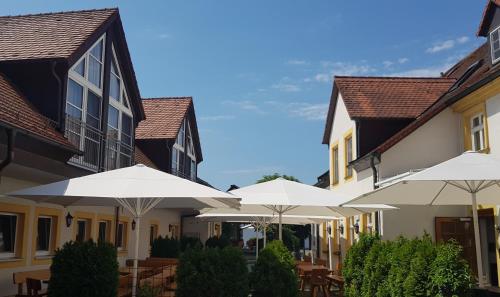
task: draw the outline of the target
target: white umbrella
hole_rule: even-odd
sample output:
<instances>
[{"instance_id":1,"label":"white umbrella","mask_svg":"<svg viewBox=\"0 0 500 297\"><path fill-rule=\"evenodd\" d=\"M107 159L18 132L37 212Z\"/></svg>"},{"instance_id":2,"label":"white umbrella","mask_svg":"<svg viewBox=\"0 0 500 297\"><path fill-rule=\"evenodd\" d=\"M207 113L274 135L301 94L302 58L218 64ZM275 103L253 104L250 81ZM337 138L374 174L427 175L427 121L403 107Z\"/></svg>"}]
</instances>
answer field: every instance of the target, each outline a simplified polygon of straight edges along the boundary
<instances>
[{"instance_id":1,"label":"white umbrella","mask_svg":"<svg viewBox=\"0 0 500 297\"><path fill-rule=\"evenodd\" d=\"M356 203L381 203L395 205L472 205L478 278L480 286L484 286L478 218L477 204L500 204L500 160L490 155L474 152L466 152L459 156L402 179L396 183L362 195L351 202Z\"/></svg>"},{"instance_id":2,"label":"white umbrella","mask_svg":"<svg viewBox=\"0 0 500 297\"><path fill-rule=\"evenodd\" d=\"M136 296L137 275L139 240L140 218L153 208L194 208L199 209L209 207L238 207L239 203L235 196L214 189L140 164L133 166L114 170L66 180L49 184L26 189L6 194L40 202L52 203L66 206L122 206L131 212L136 222L136 235L134 265L132 296Z\"/></svg>"},{"instance_id":3,"label":"white umbrella","mask_svg":"<svg viewBox=\"0 0 500 297\"><path fill-rule=\"evenodd\" d=\"M391 207L377 205L375 209L370 205L355 205L348 207L340 207L340 205L348 200L344 197L332 191L280 178L277 179L244 187L230 191L233 195L242 198L240 211L230 210L222 210L222 212L229 213L246 213L277 214L279 227L279 239L282 240L282 216L285 214L289 215L314 216L326 216L339 218L352 216Z\"/></svg>"},{"instance_id":4,"label":"white umbrella","mask_svg":"<svg viewBox=\"0 0 500 297\"><path fill-rule=\"evenodd\" d=\"M248 213L244 214L240 213L239 215L224 213L217 213L216 210L202 210L202 213L195 218L205 221L220 221L232 223L248 223L252 225L256 232L263 231L264 248L266 245L266 230L269 226L279 220L277 216L269 214L256 214ZM315 216L305 216L283 215L282 218L282 224L297 225L301 225L316 224L335 219L335 217ZM258 258L258 239L257 237L256 248L256 255Z\"/></svg>"}]
</instances>

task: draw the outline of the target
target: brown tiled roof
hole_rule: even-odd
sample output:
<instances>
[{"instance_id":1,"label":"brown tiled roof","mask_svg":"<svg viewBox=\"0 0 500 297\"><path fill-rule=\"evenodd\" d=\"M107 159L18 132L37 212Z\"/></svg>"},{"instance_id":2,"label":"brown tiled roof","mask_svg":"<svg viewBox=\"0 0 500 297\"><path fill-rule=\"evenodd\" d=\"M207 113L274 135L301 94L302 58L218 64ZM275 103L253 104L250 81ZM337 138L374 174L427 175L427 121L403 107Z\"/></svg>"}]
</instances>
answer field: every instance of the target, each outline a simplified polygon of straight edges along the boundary
<instances>
[{"instance_id":1,"label":"brown tiled roof","mask_svg":"<svg viewBox=\"0 0 500 297\"><path fill-rule=\"evenodd\" d=\"M442 78L413 78L391 77L346 77L336 76L335 83L339 90L351 118L415 118L436 101L442 94L446 92L455 81L454 79Z\"/></svg>"},{"instance_id":2,"label":"brown tiled roof","mask_svg":"<svg viewBox=\"0 0 500 297\"><path fill-rule=\"evenodd\" d=\"M143 151L138 148L140 147L135 146L134 157L136 165L137 164L143 164L149 167L156 169L158 169L158 168L154 163Z\"/></svg>"},{"instance_id":3,"label":"brown tiled roof","mask_svg":"<svg viewBox=\"0 0 500 297\"><path fill-rule=\"evenodd\" d=\"M114 14L117 14L118 10L114 8L112 9L106 9L50 13L0 17L0 46L1 44L0 57L0 61L17 60L46 59L52 58L68 58L72 54L101 26Z\"/></svg>"},{"instance_id":4,"label":"brown tiled roof","mask_svg":"<svg viewBox=\"0 0 500 297\"><path fill-rule=\"evenodd\" d=\"M185 116L192 103L192 97L166 97L164 98L159 98L143 99L143 104L146 116L146 120L141 121L136 130L136 139L175 139Z\"/></svg>"},{"instance_id":5,"label":"brown tiled roof","mask_svg":"<svg viewBox=\"0 0 500 297\"><path fill-rule=\"evenodd\" d=\"M469 93L485 84L490 80L496 77L500 76L500 64L491 65L491 55L487 41L443 74L446 77L457 79L457 83L434 104L414 121L410 124L383 143L374 150L379 153L383 153L423 125L447 107L459 100Z\"/></svg>"},{"instance_id":6,"label":"brown tiled roof","mask_svg":"<svg viewBox=\"0 0 500 297\"><path fill-rule=\"evenodd\" d=\"M78 150L59 132L55 129L51 121L40 114L37 110L21 93L1 72L0 74L0 123L18 129L22 132L27 134L31 134L38 138L51 143L56 143L74 151Z\"/></svg>"}]
</instances>

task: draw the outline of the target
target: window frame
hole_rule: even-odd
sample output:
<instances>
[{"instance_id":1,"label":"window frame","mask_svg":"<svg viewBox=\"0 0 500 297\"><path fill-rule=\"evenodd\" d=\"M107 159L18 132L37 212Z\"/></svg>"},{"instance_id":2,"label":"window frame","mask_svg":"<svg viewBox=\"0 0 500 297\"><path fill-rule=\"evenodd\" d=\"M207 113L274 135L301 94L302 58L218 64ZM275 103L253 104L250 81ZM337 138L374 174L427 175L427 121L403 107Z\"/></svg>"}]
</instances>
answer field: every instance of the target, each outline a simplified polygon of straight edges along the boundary
<instances>
[{"instance_id":1,"label":"window frame","mask_svg":"<svg viewBox=\"0 0 500 297\"><path fill-rule=\"evenodd\" d=\"M344 180L349 180L353 177L354 173L352 168L349 168L349 164L353 159L354 161L354 146L353 135L352 130L349 130L344 136ZM351 151L349 155L348 151L348 145L350 141ZM350 161L349 159L350 156Z\"/></svg>"},{"instance_id":2,"label":"window frame","mask_svg":"<svg viewBox=\"0 0 500 297\"><path fill-rule=\"evenodd\" d=\"M117 251L120 253L125 253L127 252L128 244L127 246L128 240L128 228L129 222L122 217L118 222L117 226L116 235L117 233L116 243ZM120 232L120 225L123 226L122 229L122 234L121 243L119 242Z\"/></svg>"},{"instance_id":3,"label":"window frame","mask_svg":"<svg viewBox=\"0 0 500 297\"><path fill-rule=\"evenodd\" d=\"M340 179L339 158L339 149L338 142L336 142L332 145L331 154L331 160L332 164L331 173L332 171L331 178L331 186L335 186L339 184Z\"/></svg>"},{"instance_id":4,"label":"window frame","mask_svg":"<svg viewBox=\"0 0 500 297\"><path fill-rule=\"evenodd\" d=\"M497 43L498 41L499 49L496 51L500 52L500 26L498 26L498 27L491 31L489 35L490 50L492 62L492 64L495 64L500 61L500 57L495 59L495 49L494 51L492 40L493 42L493 38L492 38L494 33L497 32L498 36L499 37Z\"/></svg>"},{"instance_id":5,"label":"window frame","mask_svg":"<svg viewBox=\"0 0 500 297\"><path fill-rule=\"evenodd\" d=\"M459 110L462 114L462 122L464 145L464 151L474 150L473 135L473 131L477 131L479 129L472 129L472 120L482 113L483 118L482 127L483 133L482 135L484 148L477 151L483 153L489 153L490 150L489 143L488 120L487 115L486 106L484 102L483 102L463 110Z\"/></svg>"},{"instance_id":6,"label":"window frame","mask_svg":"<svg viewBox=\"0 0 500 297\"><path fill-rule=\"evenodd\" d=\"M471 149L474 151L481 151L485 149L486 149L485 128L485 116L483 112L479 112L471 116L469 120L470 130L471 145ZM476 132L480 132L480 144L483 146L480 148L475 148L475 134ZM479 118L480 122L479 126L475 127L474 126L474 120Z\"/></svg>"},{"instance_id":7,"label":"window frame","mask_svg":"<svg viewBox=\"0 0 500 297\"><path fill-rule=\"evenodd\" d=\"M36 217L37 223L37 229L36 231L37 233L35 237L36 242L35 243L35 256L37 257L41 257L48 256L52 255L55 249L53 241L55 236L54 231L54 226L56 218L52 217L54 216L40 214ZM50 231L48 241L48 249L46 250L39 250L38 247L39 232L38 234L39 220L41 218L46 218L50 219Z\"/></svg>"},{"instance_id":8,"label":"window frame","mask_svg":"<svg viewBox=\"0 0 500 297\"><path fill-rule=\"evenodd\" d=\"M18 258L17 252L18 248L19 224L21 217L19 213L12 212L6 211L2 211L1 213L0 211L0 215L5 216L17 217L16 218L16 220L15 233L13 237L14 239L13 252L0 252L0 260L5 260L14 259Z\"/></svg>"}]
</instances>

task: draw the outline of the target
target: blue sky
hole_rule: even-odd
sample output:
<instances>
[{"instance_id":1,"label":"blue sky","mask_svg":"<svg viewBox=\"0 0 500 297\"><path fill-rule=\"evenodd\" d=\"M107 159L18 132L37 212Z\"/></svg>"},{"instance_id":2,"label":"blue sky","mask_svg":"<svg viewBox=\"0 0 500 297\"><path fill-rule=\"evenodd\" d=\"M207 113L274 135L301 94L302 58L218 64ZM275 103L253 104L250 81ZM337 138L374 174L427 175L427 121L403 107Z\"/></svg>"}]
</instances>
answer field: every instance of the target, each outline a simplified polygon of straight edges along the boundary
<instances>
[{"instance_id":1,"label":"blue sky","mask_svg":"<svg viewBox=\"0 0 500 297\"><path fill-rule=\"evenodd\" d=\"M329 168L327 147L321 143L332 84L332 75L437 75L482 42L475 34L486 1L455 0L385 1L317 0L313 1L283 0L265 0L243 1L236 0L120 1L2 1L0 11L2 15L109 7L119 7L141 92L144 97L173 96L193 96L205 161L199 167L199 176L218 187L225 190L231 184L248 185L263 175L275 172L296 176L303 182L314 183L317 176Z\"/></svg>"}]
</instances>

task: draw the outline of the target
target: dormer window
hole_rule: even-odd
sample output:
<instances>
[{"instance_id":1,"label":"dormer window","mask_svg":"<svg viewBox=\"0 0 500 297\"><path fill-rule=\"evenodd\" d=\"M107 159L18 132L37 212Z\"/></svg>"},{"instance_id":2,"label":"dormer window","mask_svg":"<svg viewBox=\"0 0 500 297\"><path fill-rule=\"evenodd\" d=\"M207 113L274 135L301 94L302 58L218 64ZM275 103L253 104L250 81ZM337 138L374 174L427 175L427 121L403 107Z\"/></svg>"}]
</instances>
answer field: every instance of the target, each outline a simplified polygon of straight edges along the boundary
<instances>
[{"instance_id":1,"label":"dormer window","mask_svg":"<svg viewBox=\"0 0 500 297\"><path fill-rule=\"evenodd\" d=\"M495 63L499 61L500 61L500 27L490 33L490 42L491 50L492 62Z\"/></svg>"},{"instance_id":2,"label":"dormer window","mask_svg":"<svg viewBox=\"0 0 500 297\"><path fill-rule=\"evenodd\" d=\"M191 129L189 123L189 121L185 119L182 123L177 136L176 141L173 147L172 154L172 173L176 175L195 180L197 175L196 174L197 165L196 161L196 157Z\"/></svg>"}]
</instances>

